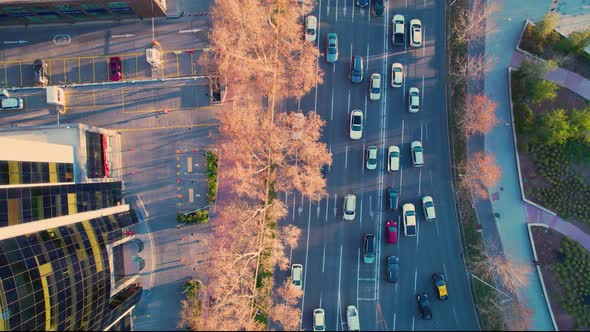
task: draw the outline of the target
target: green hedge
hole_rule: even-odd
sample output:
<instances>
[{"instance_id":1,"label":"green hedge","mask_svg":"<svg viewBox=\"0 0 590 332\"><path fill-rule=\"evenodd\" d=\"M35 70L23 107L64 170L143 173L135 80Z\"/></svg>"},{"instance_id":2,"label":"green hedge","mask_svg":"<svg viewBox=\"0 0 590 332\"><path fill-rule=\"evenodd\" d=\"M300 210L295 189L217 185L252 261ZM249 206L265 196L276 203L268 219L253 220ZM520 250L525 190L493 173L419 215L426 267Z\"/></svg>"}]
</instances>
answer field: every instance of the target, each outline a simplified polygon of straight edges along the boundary
<instances>
[{"instance_id":1,"label":"green hedge","mask_svg":"<svg viewBox=\"0 0 590 332\"><path fill-rule=\"evenodd\" d=\"M205 209L203 210L196 211L187 215L183 214L184 213L179 213L177 217L177 222L181 223L190 224L198 224L207 223L209 219L209 214L208 210Z\"/></svg>"},{"instance_id":2,"label":"green hedge","mask_svg":"<svg viewBox=\"0 0 590 332\"><path fill-rule=\"evenodd\" d=\"M219 161L217 156L211 151L207 151L206 154L207 167L206 171L208 182L208 186L207 199L210 204L215 204L218 186L218 167Z\"/></svg>"}]
</instances>

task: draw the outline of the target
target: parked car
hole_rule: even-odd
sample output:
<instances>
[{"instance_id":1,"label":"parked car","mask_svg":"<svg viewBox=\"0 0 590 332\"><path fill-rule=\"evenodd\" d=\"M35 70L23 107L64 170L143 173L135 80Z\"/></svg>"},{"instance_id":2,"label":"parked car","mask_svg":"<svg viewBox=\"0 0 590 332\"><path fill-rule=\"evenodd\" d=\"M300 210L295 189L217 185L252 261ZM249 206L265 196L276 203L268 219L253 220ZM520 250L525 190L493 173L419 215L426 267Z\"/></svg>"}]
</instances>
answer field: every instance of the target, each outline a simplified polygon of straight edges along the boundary
<instances>
[{"instance_id":1,"label":"parked car","mask_svg":"<svg viewBox=\"0 0 590 332\"><path fill-rule=\"evenodd\" d=\"M445 276L441 273L436 272L432 276L432 277L437 295L440 300L447 300L448 298L448 293Z\"/></svg>"},{"instance_id":2,"label":"parked car","mask_svg":"<svg viewBox=\"0 0 590 332\"><path fill-rule=\"evenodd\" d=\"M426 320L430 320L432 318L432 314L430 306L430 302L427 294L426 293L422 293L422 294L417 295L417 300L422 316L422 318Z\"/></svg>"},{"instance_id":3,"label":"parked car","mask_svg":"<svg viewBox=\"0 0 590 332\"><path fill-rule=\"evenodd\" d=\"M420 92L418 88L414 87L410 87L409 90L408 97L409 99L408 104L409 106L408 111L411 113L416 113L419 111L420 101Z\"/></svg>"},{"instance_id":4,"label":"parked car","mask_svg":"<svg viewBox=\"0 0 590 332\"><path fill-rule=\"evenodd\" d=\"M300 264L294 264L292 265L291 274L291 278L293 283L296 288L302 289L303 277L303 266Z\"/></svg>"},{"instance_id":5,"label":"parked car","mask_svg":"<svg viewBox=\"0 0 590 332\"><path fill-rule=\"evenodd\" d=\"M411 46L418 47L422 46L422 28L421 21L417 19L412 19L410 22L410 44Z\"/></svg>"},{"instance_id":6,"label":"parked car","mask_svg":"<svg viewBox=\"0 0 590 332\"><path fill-rule=\"evenodd\" d=\"M306 17L305 24L305 40L308 41L314 42L316 40L317 24L317 19L314 15L310 15Z\"/></svg>"},{"instance_id":7,"label":"parked car","mask_svg":"<svg viewBox=\"0 0 590 332\"><path fill-rule=\"evenodd\" d=\"M353 83L359 83L363 81L364 69L364 60L362 56L355 56L352 58L351 69L351 79Z\"/></svg>"},{"instance_id":8,"label":"parked car","mask_svg":"<svg viewBox=\"0 0 590 332\"><path fill-rule=\"evenodd\" d=\"M313 310L313 331L325 331L325 314L324 310L325 309L319 308Z\"/></svg>"},{"instance_id":9,"label":"parked car","mask_svg":"<svg viewBox=\"0 0 590 332\"><path fill-rule=\"evenodd\" d=\"M375 170L377 166L377 151L378 151L376 146L369 146L367 150L367 158L366 165L367 169L371 170Z\"/></svg>"},{"instance_id":10,"label":"parked car","mask_svg":"<svg viewBox=\"0 0 590 332\"><path fill-rule=\"evenodd\" d=\"M122 62L120 57L110 57L109 60L110 76L110 80L113 81L120 81L122 77Z\"/></svg>"},{"instance_id":11,"label":"parked car","mask_svg":"<svg viewBox=\"0 0 590 332\"><path fill-rule=\"evenodd\" d=\"M391 243L393 244L397 243L398 231L398 225L396 221L388 221L385 226L386 240L387 243Z\"/></svg>"},{"instance_id":12,"label":"parked car","mask_svg":"<svg viewBox=\"0 0 590 332\"><path fill-rule=\"evenodd\" d=\"M393 145L388 147L388 156L387 168L388 172L394 172L399 171L400 165L400 148L397 146L393 146Z\"/></svg>"},{"instance_id":13,"label":"parked car","mask_svg":"<svg viewBox=\"0 0 590 332\"><path fill-rule=\"evenodd\" d=\"M336 33L328 33L327 38L327 49L326 56L327 62L331 63L335 63L338 59L339 54L338 47L338 38Z\"/></svg>"},{"instance_id":14,"label":"parked car","mask_svg":"<svg viewBox=\"0 0 590 332\"><path fill-rule=\"evenodd\" d=\"M398 279L399 262L399 258L395 256L388 256L386 260L386 276L388 281L392 283L397 283Z\"/></svg>"},{"instance_id":15,"label":"parked car","mask_svg":"<svg viewBox=\"0 0 590 332\"><path fill-rule=\"evenodd\" d=\"M353 194L347 194L344 199L343 219L348 221L352 221L355 219L356 205L356 196Z\"/></svg>"},{"instance_id":16,"label":"parked car","mask_svg":"<svg viewBox=\"0 0 590 332\"><path fill-rule=\"evenodd\" d=\"M435 206L434 205L433 198L430 196L424 196L422 199L424 215L426 220L435 220L436 218Z\"/></svg>"},{"instance_id":17,"label":"parked car","mask_svg":"<svg viewBox=\"0 0 590 332\"><path fill-rule=\"evenodd\" d=\"M370 90L369 99L372 101L376 101L380 99L381 95L381 75L377 73L373 73L371 76L370 81Z\"/></svg>"},{"instance_id":18,"label":"parked car","mask_svg":"<svg viewBox=\"0 0 590 332\"><path fill-rule=\"evenodd\" d=\"M23 98L7 97L5 98L0 99L0 109L3 110L20 110L24 108Z\"/></svg>"},{"instance_id":19,"label":"parked car","mask_svg":"<svg viewBox=\"0 0 590 332\"><path fill-rule=\"evenodd\" d=\"M350 139L357 140L362 138L363 130L363 113L362 111L357 109L352 111L350 117L350 124L349 135Z\"/></svg>"},{"instance_id":20,"label":"parked car","mask_svg":"<svg viewBox=\"0 0 590 332\"><path fill-rule=\"evenodd\" d=\"M423 149L422 145L420 141L414 141L412 142L411 143L411 149L412 159L414 167L419 167L423 166L424 162Z\"/></svg>"},{"instance_id":21,"label":"parked car","mask_svg":"<svg viewBox=\"0 0 590 332\"><path fill-rule=\"evenodd\" d=\"M403 84L403 75L404 77L403 71L403 67L401 63L393 63L392 65L392 69L391 78L392 76L391 85L393 87L401 87Z\"/></svg>"},{"instance_id":22,"label":"parked car","mask_svg":"<svg viewBox=\"0 0 590 332\"><path fill-rule=\"evenodd\" d=\"M34 85L39 86L45 86L48 84L48 80L47 73L48 64L45 60L38 59L34 61L33 66L33 81Z\"/></svg>"}]
</instances>

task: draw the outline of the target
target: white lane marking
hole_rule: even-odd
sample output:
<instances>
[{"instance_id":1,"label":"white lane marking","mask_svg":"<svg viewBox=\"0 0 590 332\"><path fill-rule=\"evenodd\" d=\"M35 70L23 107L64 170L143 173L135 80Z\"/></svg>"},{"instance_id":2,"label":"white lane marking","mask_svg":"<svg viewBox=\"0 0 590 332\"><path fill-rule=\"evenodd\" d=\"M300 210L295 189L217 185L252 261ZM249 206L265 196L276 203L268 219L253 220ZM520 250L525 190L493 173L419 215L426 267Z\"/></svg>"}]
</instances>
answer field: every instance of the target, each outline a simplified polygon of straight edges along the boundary
<instances>
[{"instance_id":1,"label":"white lane marking","mask_svg":"<svg viewBox=\"0 0 590 332\"><path fill-rule=\"evenodd\" d=\"M333 66L333 72L334 74L336 69L335 64L336 64L334 61Z\"/></svg>"},{"instance_id":2,"label":"white lane marking","mask_svg":"<svg viewBox=\"0 0 590 332\"><path fill-rule=\"evenodd\" d=\"M360 267L360 248L358 248L357 271L357 278L356 297L356 306L358 309L359 305L358 303L359 299L359 285Z\"/></svg>"},{"instance_id":3,"label":"white lane marking","mask_svg":"<svg viewBox=\"0 0 590 332\"><path fill-rule=\"evenodd\" d=\"M352 51L353 49L353 44L351 41L350 48L350 58L352 62L353 58L352 60L353 55Z\"/></svg>"},{"instance_id":4,"label":"white lane marking","mask_svg":"<svg viewBox=\"0 0 590 332\"><path fill-rule=\"evenodd\" d=\"M414 288L414 293L416 293L417 287L417 269L416 267L415 273Z\"/></svg>"},{"instance_id":5,"label":"white lane marking","mask_svg":"<svg viewBox=\"0 0 590 332\"><path fill-rule=\"evenodd\" d=\"M309 213L307 229L306 250L305 259L304 280L303 290L304 290L302 298L301 314L300 329L301 330L302 328L304 308L305 294L306 282L306 278L308 267L307 262L308 264L309 244L310 226L311 218L311 214ZM309 209L311 212L311 199L310 201Z\"/></svg>"},{"instance_id":6,"label":"white lane marking","mask_svg":"<svg viewBox=\"0 0 590 332\"><path fill-rule=\"evenodd\" d=\"M341 312L340 311L341 303L341 293L340 295L341 289L341 279L342 259L342 246L341 244L340 253L339 273L338 282L338 302L337 313ZM338 315L337 317L336 326L336 330L338 330Z\"/></svg>"},{"instance_id":7,"label":"white lane marking","mask_svg":"<svg viewBox=\"0 0 590 332\"><path fill-rule=\"evenodd\" d=\"M419 197L421 193L421 183L422 173L422 169L421 167L419 171L419 176L418 191Z\"/></svg>"},{"instance_id":8,"label":"white lane marking","mask_svg":"<svg viewBox=\"0 0 590 332\"><path fill-rule=\"evenodd\" d=\"M406 8L408 8L408 0L406 0Z\"/></svg>"},{"instance_id":9,"label":"white lane marking","mask_svg":"<svg viewBox=\"0 0 590 332\"><path fill-rule=\"evenodd\" d=\"M297 105L297 113L301 113L301 109L300 107L301 103L301 99L299 97L297 100L298 104Z\"/></svg>"},{"instance_id":10,"label":"white lane marking","mask_svg":"<svg viewBox=\"0 0 590 332\"><path fill-rule=\"evenodd\" d=\"M367 43L366 56L366 63L367 73L368 75L369 65L369 43Z\"/></svg>"},{"instance_id":11,"label":"white lane marking","mask_svg":"<svg viewBox=\"0 0 590 332\"><path fill-rule=\"evenodd\" d=\"M419 234L420 222L418 222L418 218L416 218L416 249L418 249L419 241Z\"/></svg>"},{"instance_id":12,"label":"white lane marking","mask_svg":"<svg viewBox=\"0 0 590 332\"><path fill-rule=\"evenodd\" d=\"M331 146L331 142L329 145L329 151L331 155L332 153ZM332 171L331 170L331 164L328 164L328 172Z\"/></svg>"},{"instance_id":13,"label":"white lane marking","mask_svg":"<svg viewBox=\"0 0 590 332\"><path fill-rule=\"evenodd\" d=\"M335 192L334 197L334 208L333 213L334 211L334 217L336 217L337 211L337 206L336 208L337 202L337 195Z\"/></svg>"},{"instance_id":14,"label":"white lane marking","mask_svg":"<svg viewBox=\"0 0 590 332\"><path fill-rule=\"evenodd\" d=\"M328 210L329 202L329 196L327 196L326 199L326 211L325 220L326 224L328 220L328 212L329 208Z\"/></svg>"},{"instance_id":15,"label":"white lane marking","mask_svg":"<svg viewBox=\"0 0 590 332\"><path fill-rule=\"evenodd\" d=\"M354 1L356 0L352 0L352 10L351 8L352 16L352 23L354 23L355 10Z\"/></svg>"},{"instance_id":16,"label":"white lane marking","mask_svg":"<svg viewBox=\"0 0 590 332\"><path fill-rule=\"evenodd\" d=\"M337 23L338 19L338 0L336 0L335 11L335 20Z\"/></svg>"},{"instance_id":17,"label":"white lane marking","mask_svg":"<svg viewBox=\"0 0 590 332\"><path fill-rule=\"evenodd\" d=\"M304 199L303 194L301 194L301 204L298 208L298 213L300 216L303 211L303 209ZM310 199L310 203L311 205L311 201Z\"/></svg>"},{"instance_id":18,"label":"white lane marking","mask_svg":"<svg viewBox=\"0 0 590 332\"><path fill-rule=\"evenodd\" d=\"M424 129L423 131L424 127L423 129L424 122L425 121L421 120L421 127L420 140L422 143L423 139L423 133Z\"/></svg>"},{"instance_id":19,"label":"white lane marking","mask_svg":"<svg viewBox=\"0 0 590 332\"><path fill-rule=\"evenodd\" d=\"M284 192L285 196L285 206L289 207L288 206L288 192L286 191Z\"/></svg>"},{"instance_id":20,"label":"white lane marking","mask_svg":"<svg viewBox=\"0 0 590 332\"><path fill-rule=\"evenodd\" d=\"M328 16L329 16L330 11L329 2L330 1L327 1L326 6L327 17Z\"/></svg>"},{"instance_id":21,"label":"white lane marking","mask_svg":"<svg viewBox=\"0 0 590 332\"><path fill-rule=\"evenodd\" d=\"M424 109L424 101L423 103L424 99L425 92L424 87L424 73L422 76L422 86L421 93L422 91L421 96L421 104Z\"/></svg>"},{"instance_id":22,"label":"white lane marking","mask_svg":"<svg viewBox=\"0 0 590 332\"><path fill-rule=\"evenodd\" d=\"M334 101L334 89L332 86L331 106L331 109L330 120L333 120Z\"/></svg>"},{"instance_id":23,"label":"white lane marking","mask_svg":"<svg viewBox=\"0 0 590 332\"><path fill-rule=\"evenodd\" d=\"M425 39L426 41L425 34L425 30L423 26L422 33L422 38L423 38L422 42L423 58L425 55Z\"/></svg>"},{"instance_id":24,"label":"white lane marking","mask_svg":"<svg viewBox=\"0 0 590 332\"><path fill-rule=\"evenodd\" d=\"M372 206L372 195L370 195L369 198L369 214L372 219L374 215L373 207Z\"/></svg>"},{"instance_id":25,"label":"white lane marking","mask_svg":"<svg viewBox=\"0 0 590 332\"><path fill-rule=\"evenodd\" d=\"M396 313L394 313L393 318L393 331L395 331L396 317ZM396 285L397 287L397 284Z\"/></svg>"},{"instance_id":26,"label":"white lane marking","mask_svg":"<svg viewBox=\"0 0 590 332\"><path fill-rule=\"evenodd\" d=\"M321 209L320 204L320 200L317 201L316 211L317 219L319 219Z\"/></svg>"},{"instance_id":27,"label":"white lane marking","mask_svg":"<svg viewBox=\"0 0 590 332\"><path fill-rule=\"evenodd\" d=\"M415 327L415 318L413 315L412 320L412 331L414 331Z\"/></svg>"},{"instance_id":28,"label":"white lane marking","mask_svg":"<svg viewBox=\"0 0 590 332\"><path fill-rule=\"evenodd\" d=\"M349 88L348 95L348 109L347 107L348 111L348 115L349 114L351 110L350 107L350 103L351 93Z\"/></svg>"},{"instance_id":29,"label":"white lane marking","mask_svg":"<svg viewBox=\"0 0 590 332\"><path fill-rule=\"evenodd\" d=\"M359 221L360 228L362 229L362 214L363 202L361 198L360 202L360 206Z\"/></svg>"},{"instance_id":30,"label":"white lane marking","mask_svg":"<svg viewBox=\"0 0 590 332\"><path fill-rule=\"evenodd\" d=\"M403 98L405 102L406 88L406 73L408 68L406 66L403 73L404 74L403 81L403 88L402 86L403 90Z\"/></svg>"},{"instance_id":31,"label":"white lane marking","mask_svg":"<svg viewBox=\"0 0 590 332\"><path fill-rule=\"evenodd\" d=\"M365 95L364 112L364 123L367 123L367 106L368 98L366 94Z\"/></svg>"},{"instance_id":32,"label":"white lane marking","mask_svg":"<svg viewBox=\"0 0 590 332\"><path fill-rule=\"evenodd\" d=\"M319 306L321 309L322 305L323 291L321 291L320 296Z\"/></svg>"},{"instance_id":33,"label":"white lane marking","mask_svg":"<svg viewBox=\"0 0 590 332\"><path fill-rule=\"evenodd\" d=\"M447 276L448 278L447 273L446 266L443 262L443 269L446 277Z\"/></svg>"},{"instance_id":34,"label":"white lane marking","mask_svg":"<svg viewBox=\"0 0 590 332\"><path fill-rule=\"evenodd\" d=\"M361 174L364 175L365 169L365 155L366 151L365 140L367 139L363 139L363 147L361 155L362 160L361 161L362 168L361 169Z\"/></svg>"},{"instance_id":35,"label":"white lane marking","mask_svg":"<svg viewBox=\"0 0 590 332\"><path fill-rule=\"evenodd\" d=\"M398 215L398 225L397 229L398 237L397 246L398 250L400 248L401 228L402 224L401 223L401 215ZM397 288L397 283L396 285L396 290Z\"/></svg>"},{"instance_id":36,"label":"white lane marking","mask_svg":"<svg viewBox=\"0 0 590 332\"><path fill-rule=\"evenodd\" d=\"M434 221L436 225L437 237L438 238L440 238L439 230L438 221L434 220L436 221Z\"/></svg>"},{"instance_id":37,"label":"white lane marking","mask_svg":"<svg viewBox=\"0 0 590 332\"><path fill-rule=\"evenodd\" d=\"M400 184L399 191L399 195L401 198L402 192L403 185L402 187L403 181L403 167L400 167L400 172L399 170L400 176L400 181L399 179ZM400 151L403 147L404 141L404 132L405 120L402 120L401 140L400 145ZM398 225L399 227L399 224Z\"/></svg>"},{"instance_id":38,"label":"white lane marking","mask_svg":"<svg viewBox=\"0 0 590 332\"><path fill-rule=\"evenodd\" d=\"M343 2L344 2L343 14L345 17L347 13L347 9L346 2L348 1L344 0Z\"/></svg>"},{"instance_id":39,"label":"white lane marking","mask_svg":"<svg viewBox=\"0 0 590 332\"><path fill-rule=\"evenodd\" d=\"M324 272L325 262L325 258L326 246L324 243L323 253L322 268L322 273ZM320 306L321 308L321 305Z\"/></svg>"},{"instance_id":40,"label":"white lane marking","mask_svg":"<svg viewBox=\"0 0 590 332\"><path fill-rule=\"evenodd\" d=\"M376 282L376 278L359 278L360 281L369 281Z\"/></svg>"},{"instance_id":41,"label":"white lane marking","mask_svg":"<svg viewBox=\"0 0 590 332\"><path fill-rule=\"evenodd\" d=\"M345 149L345 166L344 164L345 169L347 168L347 164L348 152L348 144L346 144Z\"/></svg>"},{"instance_id":42,"label":"white lane marking","mask_svg":"<svg viewBox=\"0 0 590 332\"><path fill-rule=\"evenodd\" d=\"M425 136L426 134L425 142L428 142L429 138L428 131L428 122L426 122L425 125Z\"/></svg>"},{"instance_id":43,"label":"white lane marking","mask_svg":"<svg viewBox=\"0 0 590 332\"><path fill-rule=\"evenodd\" d=\"M293 210L292 219L294 222L295 212L296 198L296 194L294 194L293 197L293 205L292 212Z\"/></svg>"},{"instance_id":44,"label":"white lane marking","mask_svg":"<svg viewBox=\"0 0 590 332\"><path fill-rule=\"evenodd\" d=\"M292 265L292 249L293 249L291 245L290 248L289 261L289 265Z\"/></svg>"}]
</instances>

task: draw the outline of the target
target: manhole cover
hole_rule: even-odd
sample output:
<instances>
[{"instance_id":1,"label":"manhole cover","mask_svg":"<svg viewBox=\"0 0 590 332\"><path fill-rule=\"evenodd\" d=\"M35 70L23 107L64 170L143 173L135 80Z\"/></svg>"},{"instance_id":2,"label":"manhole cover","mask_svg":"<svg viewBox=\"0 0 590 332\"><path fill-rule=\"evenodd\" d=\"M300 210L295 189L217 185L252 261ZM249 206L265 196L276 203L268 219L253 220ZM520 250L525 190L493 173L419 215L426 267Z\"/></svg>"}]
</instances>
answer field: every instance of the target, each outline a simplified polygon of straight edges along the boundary
<instances>
[{"instance_id":1,"label":"manhole cover","mask_svg":"<svg viewBox=\"0 0 590 332\"><path fill-rule=\"evenodd\" d=\"M71 36L67 34L58 34L53 37L53 41L55 45L64 46L64 45L68 45L71 41Z\"/></svg>"}]
</instances>

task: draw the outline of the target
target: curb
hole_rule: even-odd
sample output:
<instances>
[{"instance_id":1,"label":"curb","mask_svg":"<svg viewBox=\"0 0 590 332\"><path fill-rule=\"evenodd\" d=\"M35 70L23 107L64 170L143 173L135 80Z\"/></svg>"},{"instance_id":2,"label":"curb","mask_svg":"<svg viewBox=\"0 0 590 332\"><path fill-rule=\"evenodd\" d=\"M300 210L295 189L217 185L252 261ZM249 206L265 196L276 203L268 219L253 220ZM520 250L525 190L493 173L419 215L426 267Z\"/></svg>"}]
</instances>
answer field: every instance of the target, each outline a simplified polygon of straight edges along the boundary
<instances>
[{"instance_id":1,"label":"curb","mask_svg":"<svg viewBox=\"0 0 590 332\"><path fill-rule=\"evenodd\" d=\"M511 81L511 72L515 69L510 66L508 68L508 90L510 109L511 124L512 128L512 133L514 145L514 150L519 182L521 196L522 200L526 203L534 206L547 212L554 216L558 214L544 207L539 204L529 200L526 198L524 188L519 156L517 141L516 128L515 130L514 111L512 98Z\"/></svg>"},{"instance_id":2,"label":"curb","mask_svg":"<svg viewBox=\"0 0 590 332\"><path fill-rule=\"evenodd\" d=\"M517 44L515 48L518 51L539 61L546 62L546 60L539 57L527 51L520 48L519 46L521 42L521 40L528 25L530 24L534 26L537 25L528 19L525 22L519 38Z\"/></svg>"},{"instance_id":3,"label":"curb","mask_svg":"<svg viewBox=\"0 0 590 332\"><path fill-rule=\"evenodd\" d=\"M540 266L537 265L536 267L543 292L544 298L547 306L550 313L551 318L555 331L559 331L549 300L541 271ZM550 229L547 225L538 223L528 223L527 225L528 233L530 241L534 259L538 262L538 259L535 246L532 235L531 227L536 226L545 228Z\"/></svg>"}]
</instances>

